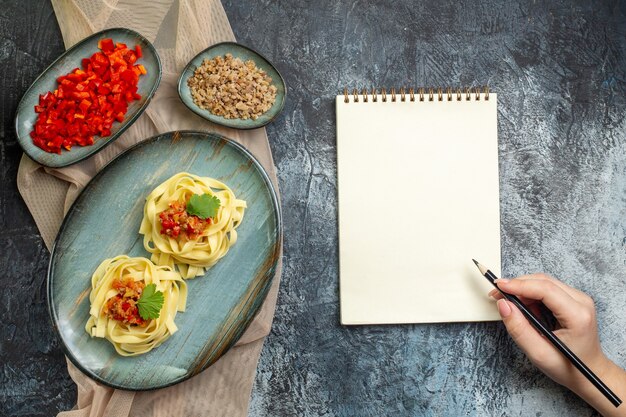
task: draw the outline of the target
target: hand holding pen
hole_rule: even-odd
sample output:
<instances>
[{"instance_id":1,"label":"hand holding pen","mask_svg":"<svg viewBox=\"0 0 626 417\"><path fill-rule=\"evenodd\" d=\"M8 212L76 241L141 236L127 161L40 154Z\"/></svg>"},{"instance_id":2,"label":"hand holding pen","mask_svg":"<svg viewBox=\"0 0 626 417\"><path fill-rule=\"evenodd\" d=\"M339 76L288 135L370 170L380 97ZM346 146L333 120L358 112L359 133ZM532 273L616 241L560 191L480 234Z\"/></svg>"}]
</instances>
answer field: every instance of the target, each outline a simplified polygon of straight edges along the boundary
<instances>
[{"instance_id":1,"label":"hand holding pen","mask_svg":"<svg viewBox=\"0 0 626 417\"><path fill-rule=\"evenodd\" d=\"M495 283L499 289L509 294L517 296L531 311L537 312L536 307L542 304L550 310L558 322L557 327L552 333L570 349L605 383L610 386L618 397L626 398L626 371L608 359L602 351L599 340L593 300L586 294L544 274L534 274L520 277L513 280L497 279ZM570 389L605 416L626 416L626 408L622 406L616 408L557 348L531 324L517 306L506 298L497 290L492 290L489 294L498 300L497 306L507 330L515 342L536 366L552 379Z\"/></svg>"}]
</instances>

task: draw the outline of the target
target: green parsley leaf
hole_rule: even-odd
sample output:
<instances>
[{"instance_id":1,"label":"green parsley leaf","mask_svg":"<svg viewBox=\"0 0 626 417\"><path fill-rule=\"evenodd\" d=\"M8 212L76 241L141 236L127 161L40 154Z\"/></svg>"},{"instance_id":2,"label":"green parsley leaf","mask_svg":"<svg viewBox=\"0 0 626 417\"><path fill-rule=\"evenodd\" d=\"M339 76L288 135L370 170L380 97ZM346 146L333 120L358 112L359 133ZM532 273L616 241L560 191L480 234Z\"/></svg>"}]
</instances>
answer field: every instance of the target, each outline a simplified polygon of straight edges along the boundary
<instances>
[{"instance_id":1,"label":"green parsley leaf","mask_svg":"<svg viewBox=\"0 0 626 417\"><path fill-rule=\"evenodd\" d=\"M218 198L205 193L201 195L197 194L192 195L189 201L186 206L186 210L190 215L194 215L202 219L205 219L216 216L219 207L221 203Z\"/></svg>"},{"instance_id":2,"label":"green parsley leaf","mask_svg":"<svg viewBox=\"0 0 626 417\"><path fill-rule=\"evenodd\" d=\"M141 317L146 320L159 318L160 312L164 302L164 294L160 291L156 291L156 284L149 284L143 289L142 294L137 303L138 310Z\"/></svg>"}]
</instances>

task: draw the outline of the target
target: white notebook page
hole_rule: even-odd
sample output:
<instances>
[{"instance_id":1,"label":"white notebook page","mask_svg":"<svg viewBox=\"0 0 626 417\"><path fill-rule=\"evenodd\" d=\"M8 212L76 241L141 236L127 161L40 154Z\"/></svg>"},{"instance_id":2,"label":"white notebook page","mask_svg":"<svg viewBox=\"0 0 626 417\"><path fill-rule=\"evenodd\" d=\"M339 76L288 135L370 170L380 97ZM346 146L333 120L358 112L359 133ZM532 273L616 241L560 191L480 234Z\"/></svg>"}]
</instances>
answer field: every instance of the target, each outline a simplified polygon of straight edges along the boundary
<instances>
[{"instance_id":1,"label":"white notebook page","mask_svg":"<svg viewBox=\"0 0 626 417\"><path fill-rule=\"evenodd\" d=\"M399 94L393 103L389 94L385 103L379 95L377 102L358 100L345 103L343 94L336 97L341 324L377 324L482 321L499 319L494 302L486 295L493 287L482 277L473 263L474 258L500 275L500 232L497 120L497 96L491 92L487 101L483 93L477 102L473 93L469 102L464 94L461 101L448 101L445 93L442 101L418 100L401 102Z\"/></svg>"}]
</instances>

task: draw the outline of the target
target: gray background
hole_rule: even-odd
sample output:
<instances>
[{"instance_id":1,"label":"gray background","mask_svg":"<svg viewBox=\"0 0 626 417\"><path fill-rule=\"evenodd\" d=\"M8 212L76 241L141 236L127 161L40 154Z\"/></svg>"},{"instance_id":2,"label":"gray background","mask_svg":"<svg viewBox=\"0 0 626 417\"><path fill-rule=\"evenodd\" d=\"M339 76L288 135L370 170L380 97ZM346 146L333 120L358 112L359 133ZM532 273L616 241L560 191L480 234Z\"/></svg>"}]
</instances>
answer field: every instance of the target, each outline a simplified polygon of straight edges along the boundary
<instances>
[{"instance_id":1,"label":"gray background","mask_svg":"<svg viewBox=\"0 0 626 417\"><path fill-rule=\"evenodd\" d=\"M506 277L543 270L591 294L597 302L600 335L607 355L625 367L626 280L626 2L611 1L431 1L338 2L226 0L224 5L238 40L266 55L284 75L289 89L285 110L267 129L280 180L285 227L284 273L272 332L265 343L252 396L251 416L397 416L401 415L428 416L584 416L596 414L587 405L537 371L512 344L500 323L340 327L338 304L336 185L334 96L345 87L454 86L488 85L499 94L499 136L503 270ZM17 101L36 76L64 49L53 11L47 1L2 1L0 9L0 87L2 91L0 133L0 414L48 416L75 404L75 390L48 319L45 301L45 276L49 255L14 184L21 152L12 125Z\"/></svg>"}]
</instances>

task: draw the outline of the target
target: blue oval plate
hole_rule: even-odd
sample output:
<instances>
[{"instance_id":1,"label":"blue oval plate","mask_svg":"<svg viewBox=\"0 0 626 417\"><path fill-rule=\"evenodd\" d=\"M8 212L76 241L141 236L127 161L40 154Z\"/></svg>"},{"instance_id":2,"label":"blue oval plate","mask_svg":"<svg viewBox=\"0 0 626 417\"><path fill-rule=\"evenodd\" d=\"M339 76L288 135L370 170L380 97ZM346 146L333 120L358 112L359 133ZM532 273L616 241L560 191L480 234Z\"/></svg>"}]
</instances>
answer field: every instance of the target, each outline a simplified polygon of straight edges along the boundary
<instances>
[{"instance_id":1,"label":"blue oval plate","mask_svg":"<svg viewBox=\"0 0 626 417\"><path fill-rule=\"evenodd\" d=\"M18 142L26 154L32 159L42 165L55 168L64 167L81 161L94 154L117 139L144 111L159 85L162 74L161 62L157 52L151 43L141 35L133 30L122 28L113 28L96 33L74 45L53 62L33 83L26 92L18 105L15 120L15 126ZM142 98L129 104L124 122L114 122L111 131L111 135L105 138L96 137L94 145L83 147L76 145L69 151L63 150L60 155L46 152L34 145L30 135L37 118L34 107L39 101L39 95L56 89L58 85L56 79L61 75L69 73L75 68L81 68L81 59L90 57L98 50L98 41L105 38L112 38L114 42L124 43L131 49L137 44L141 46L143 55L137 62L146 68L147 73L139 78L138 91Z\"/></svg>"},{"instance_id":2,"label":"blue oval plate","mask_svg":"<svg viewBox=\"0 0 626 417\"><path fill-rule=\"evenodd\" d=\"M182 101L187 107L200 116L211 122L228 127L238 129L252 129L261 127L273 121L284 107L286 95L286 86L282 77L275 67L262 55L249 48L235 42L223 42L212 46L199 53L185 67L179 79L178 86L178 93ZM258 68L263 69L272 80L272 84L276 86L277 92L275 101L271 108L255 120L249 119L229 119L215 115L209 111L201 108L194 103L187 81L204 60L226 55L228 53L245 61L252 60Z\"/></svg>"},{"instance_id":3,"label":"blue oval plate","mask_svg":"<svg viewBox=\"0 0 626 417\"><path fill-rule=\"evenodd\" d=\"M216 361L239 339L261 306L270 287L280 252L282 233L281 215L275 192L267 175L256 159L239 144L218 135L189 131L167 133L144 141L124 152L103 169L84 189L67 214L52 251L47 281L49 310L53 324L67 355L76 366L92 378L112 387L129 390L145 390L165 387L182 381L198 373ZM84 328L89 315L89 296L92 274L102 260L121 254L150 257L144 249L139 231L146 196L160 183L181 171L213 177L227 183L238 197L247 201L248 207L238 231L238 241L220 261L203 276L188 281L187 310L176 315L178 331L160 346L147 354L134 357L119 356L107 340L89 337Z\"/></svg>"}]
</instances>

